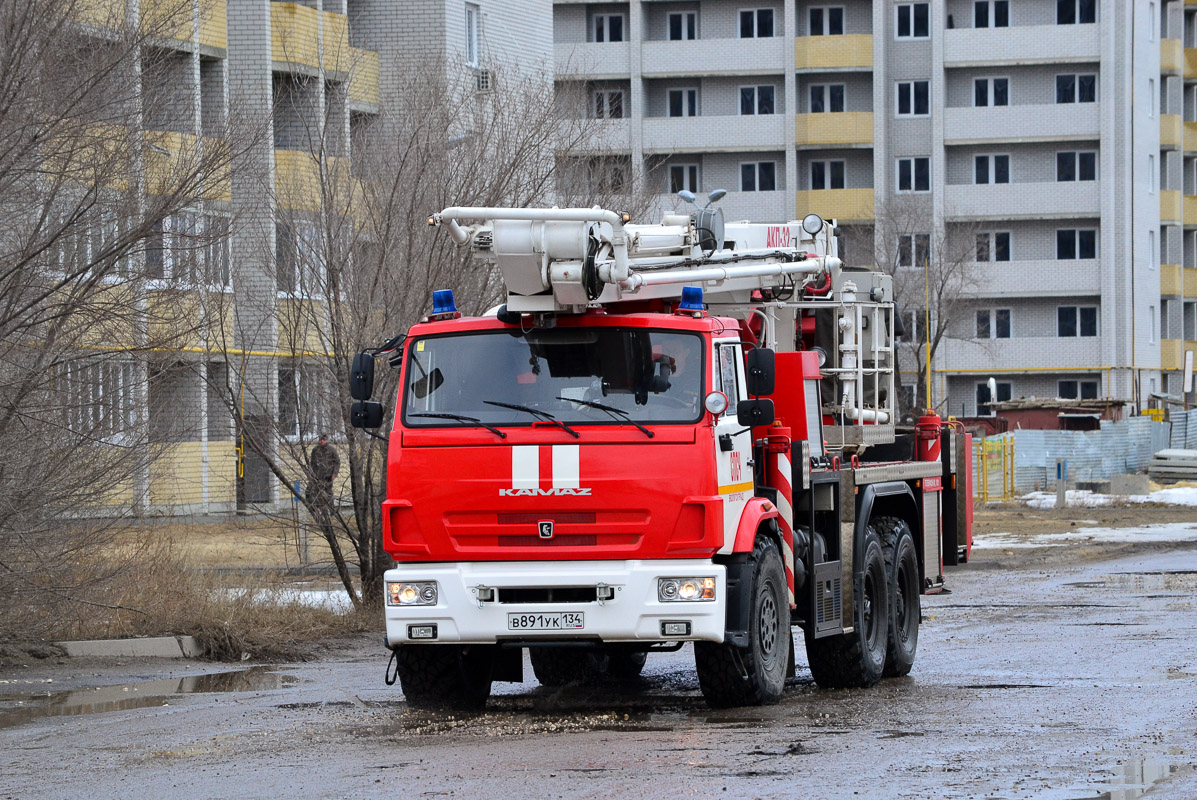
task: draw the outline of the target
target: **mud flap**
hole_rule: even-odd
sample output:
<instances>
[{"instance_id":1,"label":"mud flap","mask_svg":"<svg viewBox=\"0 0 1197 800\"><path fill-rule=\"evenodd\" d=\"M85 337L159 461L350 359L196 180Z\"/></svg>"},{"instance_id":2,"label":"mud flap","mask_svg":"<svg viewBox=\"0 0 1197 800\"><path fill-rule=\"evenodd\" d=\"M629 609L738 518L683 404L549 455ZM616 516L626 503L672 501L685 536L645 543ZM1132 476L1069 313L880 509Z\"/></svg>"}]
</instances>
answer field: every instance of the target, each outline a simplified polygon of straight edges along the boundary
<instances>
[{"instance_id":1,"label":"mud flap","mask_svg":"<svg viewBox=\"0 0 1197 800\"><path fill-rule=\"evenodd\" d=\"M753 563L747 553L730 555L727 560L722 562L726 568L727 594L725 629L725 642L746 649L750 643L749 631L752 602L752 585Z\"/></svg>"}]
</instances>

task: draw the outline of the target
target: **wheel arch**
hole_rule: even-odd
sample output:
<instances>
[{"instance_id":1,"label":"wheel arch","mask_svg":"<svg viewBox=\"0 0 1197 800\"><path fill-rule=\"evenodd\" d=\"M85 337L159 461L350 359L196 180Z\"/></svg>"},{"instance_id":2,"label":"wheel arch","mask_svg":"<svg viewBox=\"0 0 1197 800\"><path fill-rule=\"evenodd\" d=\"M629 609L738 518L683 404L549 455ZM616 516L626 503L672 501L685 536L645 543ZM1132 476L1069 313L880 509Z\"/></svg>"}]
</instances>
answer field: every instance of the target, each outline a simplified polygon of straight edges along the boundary
<instances>
[{"instance_id":1,"label":"wheel arch","mask_svg":"<svg viewBox=\"0 0 1197 800\"><path fill-rule=\"evenodd\" d=\"M867 485L862 489L858 503L854 536L854 547L863 548L865 528L873 518L881 516L896 517L906 521L915 540L916 552L921 565L923 549L922 534L922 526L918 524L919 518L919 507L913 492L907 483L900 481L894 481Z\"/></svg>"}]
</instances>

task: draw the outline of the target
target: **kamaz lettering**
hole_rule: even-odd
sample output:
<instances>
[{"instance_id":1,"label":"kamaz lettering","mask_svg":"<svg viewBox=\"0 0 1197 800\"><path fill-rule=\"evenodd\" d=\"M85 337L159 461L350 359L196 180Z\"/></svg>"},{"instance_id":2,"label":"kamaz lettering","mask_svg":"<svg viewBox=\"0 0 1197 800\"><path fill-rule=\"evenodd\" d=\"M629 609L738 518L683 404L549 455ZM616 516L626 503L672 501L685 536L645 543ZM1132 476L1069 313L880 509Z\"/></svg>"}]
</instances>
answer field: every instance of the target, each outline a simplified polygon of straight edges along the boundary
<instances>
[{"instance_id":1,"label":"kamaz lettering","mask_svg":"<svg viewBox=\"0 0 1197 800\"><path fill-rule=\"evenodd\" d=\"M540 488L507 488L499 490L499 495L507 497L516 496L591 496L591 488L552 488L548 489Z\"/></svg>"}]
</instances>

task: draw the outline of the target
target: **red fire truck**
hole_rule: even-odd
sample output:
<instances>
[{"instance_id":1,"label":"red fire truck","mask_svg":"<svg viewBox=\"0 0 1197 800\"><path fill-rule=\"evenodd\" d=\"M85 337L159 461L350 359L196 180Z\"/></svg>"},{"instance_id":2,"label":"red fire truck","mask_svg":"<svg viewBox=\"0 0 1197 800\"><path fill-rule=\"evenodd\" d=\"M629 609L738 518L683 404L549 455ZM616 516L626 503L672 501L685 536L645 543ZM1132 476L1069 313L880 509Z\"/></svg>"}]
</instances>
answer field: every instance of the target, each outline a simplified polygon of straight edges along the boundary
<instances>
[{"instance_id":1,"label":"red fire truck","mask_svg":"<svg viewBox=\"0 0 1197 800\"><path fill-rule=\"evenodd\" d=\"M688 198L693 212L666 216L659 225L631 225L627 215L600 209L449 208L429 218L503 277L507 303L479 318L462 317L449 290L434 293L432 311L389 349L401 382L389 438L383 546L397 563L385 576L386 641L405 696L413 706L477 708L485 704L493 681L522 681L525 647L537 680L549 686L610 674L634 677L650 653L693 645L699 683L708 703L718 707L776 702L795 667L793 628L801 630L811 672L820 687L863 687L910 672L917 650L921 594L944 590L943 566L966 558L971 542L971 476L969 436L929 415L907 434L896 426L895 317L890 277L844 266L837 256L836 227L814 214L785 225L725 223L721 211ZM357 356L351 377L353 425L377 429L385 413L372 394L374 352Z\"/></svg>"}]
</instances>

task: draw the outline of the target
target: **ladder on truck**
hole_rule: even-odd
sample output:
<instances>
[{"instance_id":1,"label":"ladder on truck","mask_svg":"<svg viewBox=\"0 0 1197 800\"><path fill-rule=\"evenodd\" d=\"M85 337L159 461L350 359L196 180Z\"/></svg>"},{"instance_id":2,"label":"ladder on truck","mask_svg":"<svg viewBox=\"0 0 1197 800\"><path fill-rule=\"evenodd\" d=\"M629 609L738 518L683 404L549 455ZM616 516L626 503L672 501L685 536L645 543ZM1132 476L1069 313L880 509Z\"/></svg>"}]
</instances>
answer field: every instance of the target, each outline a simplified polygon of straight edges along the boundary
<instances>
[{"instance_id":1,"label":"ladder on truck","mask_svg":"<svg viewBox=\"0 0 1197 800\"><path fill-rule=\"evenodd\" d=\"M710 311L742 320L759 319L761 331L755 344L783 352L817 349L824 381L821 413L835 421L823 427L828 448L847 453L894 441L896 411L893 280L883 273L846 267L838 256L836 226L814 213L786 224L725 223L721 209L696 208L691 214L666 214L659 224L631 224L629 215L599 208L451 207L429 217L429 225L445 227L454 241L496 267L507 289L506 303L497 313L531 317L534 325L551 325L554 315L584 313L589 309L650 301L677 302L685 286L700 287Z\"/></svg>"}]
</instances>

